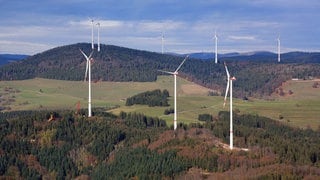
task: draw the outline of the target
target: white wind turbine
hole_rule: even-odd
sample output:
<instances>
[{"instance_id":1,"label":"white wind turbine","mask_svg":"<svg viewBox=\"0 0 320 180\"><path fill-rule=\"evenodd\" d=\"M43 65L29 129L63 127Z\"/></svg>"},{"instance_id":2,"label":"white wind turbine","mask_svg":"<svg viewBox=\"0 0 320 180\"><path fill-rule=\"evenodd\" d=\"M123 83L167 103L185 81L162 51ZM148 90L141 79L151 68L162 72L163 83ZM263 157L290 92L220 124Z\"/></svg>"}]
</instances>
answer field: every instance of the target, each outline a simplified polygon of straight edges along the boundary
<instances>
[{"instance_id":1,"label":"white wind turbine","mask_svg":"<svg viewBox=\"0 0 320 180\"><path fill-rule=\"evenodd\" d=\"M88 98L88 117L91 117L92 116L91 105L91 64L92 56L94 51L91 52L89 56L89 57L80 49L81 52L86 59L87 63L86 61L86 69L84 82L85 80L86 82L87 76L88 73L88 91L89 89Z\"/></svg>"},{"instance_id":2,"label":"white wind turbine","mask_svg":"<svg viewBox=\"0 0 320 180\"><path fill-rule=\"evenodd\" d=\"M100 52L100 25L99 21L96 25L98 26L98 41L97 44L98 42L98 47L97 51Z\"/></svg>"},{"instance_id":3,"label":"white wind turbine","mask_svg":"<svg viewBox=\"0 0 320 180\"><path fill-rule=\"evenodd\" d=\"M187 59L189 55L187 55L180 65L179 64L178 68L173 72L158 70L165 73L170 74L174 76L174 130L178 129L177 128L177 89L176 85L177 87L176 77L178 74L179 69L180 69L183 64Z\"/></svg>"},{"instance_id":4,"label":"white wind turbine","mask_svg":"<svg viewBox=\"0 0 320 180\"><path fill-rule=\"evenodd\" d=\"M218 62L218 58L217 49L218 38L216 34L216 30L215 33L214 37L215 41L215 64L219 63Z\"/></svg>"},{"instance_id":5,"label":"white wind turbine","mask_svg":"<svg viewBox=\"0 0 320 180\"><path fill-rule=\"evenodd\" d=\"M233 108L232 100L233 96L232 98L232 89L233 85L232 82L237 79L234 76L230 78L230 76L226 63L224 63L225 68L227 75L227 85L225 95L224 102L223 106L225 107L227 95L229 91L229 86L230 88L230 148L232 151L233 147L233 111L232 106Z\"/></svg>"},{"instance_id":6,"label":"white wind turbine","mask_svg":"<svg viewBox=\"0 0 320 180\"><path fill-rule=\"evenodd\" d=\"M280 53L281 55L280 48L280 37L277 38L278 52L278 62L280 62Z\"/></svg>"}]
</instances>

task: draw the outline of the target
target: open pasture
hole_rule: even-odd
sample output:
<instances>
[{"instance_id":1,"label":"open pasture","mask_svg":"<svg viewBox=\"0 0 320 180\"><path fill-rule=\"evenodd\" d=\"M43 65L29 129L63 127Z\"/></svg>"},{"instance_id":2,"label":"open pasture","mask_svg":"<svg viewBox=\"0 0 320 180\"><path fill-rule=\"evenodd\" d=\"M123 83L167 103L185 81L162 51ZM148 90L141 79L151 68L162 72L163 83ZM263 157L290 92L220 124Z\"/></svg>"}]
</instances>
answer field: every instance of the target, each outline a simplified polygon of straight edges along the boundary
<instances>
[{"instance_id":1,"label":"open pasture","mask_svg":"<svg viewBox=\"0 0 320 180\"><path fill-rule=\"evenodd\" d=\"M37 78L36 79L19 81L0 81L0 88L1 98L0 105L4 111L51 109L68 109L75 110L77 102L81 102L81 108L87 108L87 90L88 86L87 82L50 80ZM320 122L320 87L316 88L312 87L315 81L320 83L318 80L309 81L289 81L283 84L284 96L273 94L271 100L251 99L248 102L240 99L234 99L234 110L241 113L249 113L269 117L287 124L304 128L309 127L314 129L318 129ZM164 111L171 107L150 107L142 105L125 106L125 101L127 97L149 90L160 89L167 89L171 96L168 103L173 107L173 78L170 76L159 76L157 82L101 82L93 83L92 88L92 101L93 107L106 107L121 106L117 108L110 111L117 114L122 111L143 113L149 116L159 117L166 120L169 125L172 125L173 114L168 115L164 115ZM215 118L220 110L229 111L228 103L225 108L222 107L223 101L223 96L208 96L209 89L197 85L184 79L178 78L177 89L178 99L178 121L186 123L198 122L198 114L212 114ZM288 93L290 89L294 93L290 95Z\"/></svg>"}]
</instances>

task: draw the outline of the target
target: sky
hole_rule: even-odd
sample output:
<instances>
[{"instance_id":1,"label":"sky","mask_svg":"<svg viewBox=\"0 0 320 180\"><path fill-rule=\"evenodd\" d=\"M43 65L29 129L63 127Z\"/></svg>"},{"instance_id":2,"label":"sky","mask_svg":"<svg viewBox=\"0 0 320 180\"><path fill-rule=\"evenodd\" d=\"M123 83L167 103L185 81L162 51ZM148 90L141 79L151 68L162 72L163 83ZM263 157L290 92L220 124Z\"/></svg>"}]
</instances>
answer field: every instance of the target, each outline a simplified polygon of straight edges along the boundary
<instances>
[{"instance_id":1,"label":"sky","mask_svg":"<svg viewBox=\"0 0 320 180\"><path fill-rule=\"evenodd\" d=\"M161 34L164 34L164 51L176 53L210 52L214 52L214 35L216 31L218 39L218 53L265 51L277 52L277 38L280 37L281 43L281 52L297 51L314 52L320 52L320 0L314 0L40 0L0 0L0 53L22 54L33 55L60 46L83 42L91 43L91 18L96 23L100 22L100 40L101 44L113 45L155 52L161 52ZM97 25L94 29L95 42L97 42Z\"/></svg>"}]
</instances>

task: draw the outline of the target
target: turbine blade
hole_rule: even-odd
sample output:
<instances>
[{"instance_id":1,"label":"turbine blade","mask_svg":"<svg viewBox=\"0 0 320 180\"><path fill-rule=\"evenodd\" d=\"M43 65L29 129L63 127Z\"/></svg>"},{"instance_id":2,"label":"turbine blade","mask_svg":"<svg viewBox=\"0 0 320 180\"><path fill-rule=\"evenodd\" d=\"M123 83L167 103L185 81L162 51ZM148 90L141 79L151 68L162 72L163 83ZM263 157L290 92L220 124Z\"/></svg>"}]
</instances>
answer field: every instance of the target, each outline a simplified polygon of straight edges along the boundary
<instances>
[{"instance_id":1,"label":"turbine blade","mask_svg":"<svg viewBox=\"0 0 320 180\"><path fill-rule=\"evenodd\" d=\"M178 67L175 72L179 72L178 71L187 59L189 56L190 55L187 55L180 65Z\"/></svg>"},{"instance_id":2,"label":"turbine blade","mask_svg":"<svg viewBox=\"0 0 320 180\"><path fill-rule=\"evenodd\" d=\"M89 56L88 59L90 60L92 56L94 51L92 51Z\"/></svg>"},{"instance_id":3,"label":"turbine blade","mask_svg":"<svg viewBox=\"0 0 320 180\"><path fill-rule=\"evenodd\" d=\"M87 61L88 59L88 58L86 54L80 49L79 49L82 54L83 54L86 59Z\"/></svg>"},{"instance_id":4,"label":"turbine blade","mask_svg":"<svg viewBox=\"0 0 320 180\"><path fill-rule=\"evenodd\" d=\"M227 74L228 82L230 78L230 76L226 63L224 62L225 69Z\"/></svg>"},{"instance_id":5,"label":"turbine blade","mask_svg":"<svg viewBox=\"0 0 320 180\"><path fill-rule=\"evenodd\" d=\"M225 94L223 107L225 107L226 103L227 96L229 91L230 81L230 79L228 78L226 90Z\"/></svg>"},{"instance_id":6,"label":"turbine blade","mask_svg":"<svg viewBox=\"0 0 320 180\"><path fill-rule=\"evenodd\" d=\"M158 71L169 74L174 75L174 72L165 71L161 70L158 70Z\"/></svg>"},{"instance_id":7,"label":"turbine blade","mask_svg":"<svg viewBox=\"0 0 320 180\"><path fill-rule=\"evenodd\" d=\"M227 74L227 85L225 95L223 107L225 107L227 95L228 95L230 83L230 76L226 63L224 62L225 69Z\"/></svg>"}]
</instances>

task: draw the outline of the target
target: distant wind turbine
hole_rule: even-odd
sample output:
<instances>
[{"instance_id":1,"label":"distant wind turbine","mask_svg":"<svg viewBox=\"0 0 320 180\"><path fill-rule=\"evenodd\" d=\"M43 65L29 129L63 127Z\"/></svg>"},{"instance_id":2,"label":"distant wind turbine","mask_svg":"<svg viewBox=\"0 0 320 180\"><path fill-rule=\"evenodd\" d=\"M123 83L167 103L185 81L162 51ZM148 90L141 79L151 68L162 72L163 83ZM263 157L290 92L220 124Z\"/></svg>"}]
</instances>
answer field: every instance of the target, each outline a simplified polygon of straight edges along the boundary
<instances>
[{"instance_id":1,"label":"distant wind turbine","mask_svg":"<svg viewBox=\"0 0 320 180\"><path fill-rule=\"evenodd\" d=\"M100 52L100 24L99 21L96 25L98 26L98 47L97 51Z\"/></svg>"},{"instance_id":2,"label":"distant wind turbine","mask_svg":"<svg viewBox=\"0 0 320 180\"><path fill-rule=\"evenodd\" d=\"M88 117L91 117L92 116L91 105L91 64L92 56L94 51L92 51L89 56L89 58L80 48L80 52L82 53L85 58L87 62L86 63L86 68L85 77L84 81L86 81L87 75L88 73L88 91L89 89L88 98Z\"/></svg>"},{"instance_id":3,"label":"distant wind turbine","mask_svg":"<svg viewBox=\"0 0 320 180\"><path fill-rule=\"evenodd\" d=\"M181 67L187 59L189 55L187 55L180 65L178 67L174 72L164 71L160 70L158 71L173 75L174 77L174 130L178 129L177 128L177 86L176 88L177 84L176 77L178 74L178 72Z\"/></svg>"},{"instance_id":4,"label":"distant wind turbine","mask_svg":"<svg viewBox=\"0 0 320 180\"><path fill-rule=\"evenodd\" d=\"M92 18L91 23L92 27L91 32L91 44L93 50L94 48L94 42L93 35L94 37L93 33L94 25L94 21Z\"/></svg>"},{"instance_id":5,"label":"distant wind turbine","mask_svg":"<svg viewBox=\"0 0 320 180\"><path fill-rule=\"evenodd\" d=\"M277 40L278 44L277 42L278 48L278 62L280 62L280 53L281 55L280 48L280 38L279 36Z\"/></svg>"},{"instance_id":6,"label":"distant wind turbine","mask_svg":"<svg viewBox=\"0 0 320 180\"><path fill-rule=\"evenodd\" d=\"M232 82L237 79L234 76L230 78L230 76L226 63L224 63L225 68L227 75L227 85L225 95L224 102L223 106L225 107L227 95L229 91L229 86L230 88L230 148L232 151L233 147L233 112L232 91L233 84L232 83Z\"/></svg>"},{"instance_id":7,"label":"distant wind turbine","mask_svg":"<svg viewBox=\"0 0 320 180\"><path fill-rule=\"evenodd\" d=\"M214 37L215 41L215 64L219 63L218 62L218 57L217 48L218 38L216 34L216 30L215 33Z\"/></svg>"}]
</instances>

